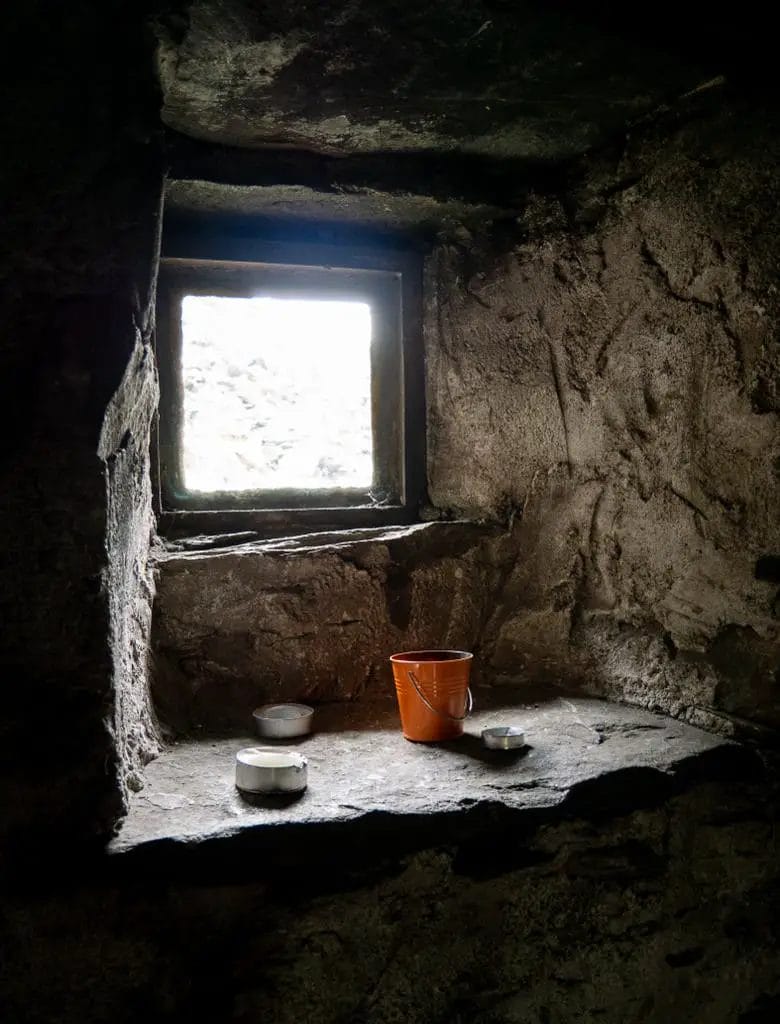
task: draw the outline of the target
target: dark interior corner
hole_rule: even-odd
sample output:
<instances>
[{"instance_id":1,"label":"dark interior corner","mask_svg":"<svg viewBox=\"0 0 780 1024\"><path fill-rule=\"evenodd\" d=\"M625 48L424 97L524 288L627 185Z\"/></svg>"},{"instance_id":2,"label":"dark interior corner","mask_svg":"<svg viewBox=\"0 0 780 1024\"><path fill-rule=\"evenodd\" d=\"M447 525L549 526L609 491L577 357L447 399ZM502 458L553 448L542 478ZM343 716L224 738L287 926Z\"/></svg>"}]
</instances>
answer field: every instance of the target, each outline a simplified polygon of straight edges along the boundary
<instances>
[{"instance_id":1,"label":"dark interior corner","mask_svg":"<svg viewBox=\"0 0 780 1024\"><path fill-rule=\"evenodd\" d=\"M776 839L780 718L780 284L780 130L773 35L760 5L657 4L641 9L596 4L347 0L326 4L204 0L29 2L3 11L0 124L0 379L1 655L6 691L0 743L0 1015L11 1024L188 1020L522 1024L774 1022L780 1002L780 888ZM160 415L176 397L159 372L158 270L185 235L195 255L260 244L335 252L343 275L377 272L357 254L406 252L418 268L374 301L365 413L374 476L359 485L334 483L329 508L301 498L297 518L249 501L165 512L159 501ZM388 655L429 648L472 652L476 706L463 737L437 745L409 743L400 734ZM253 707L282 700L315 706L316 734L294 746L309 758L309 789L297 800L245 802L233 788L234 752L251 741ZM479 730L508 722L523 726L526 745L512 753L485 750ZM232 366L222 392L241 399L248 373ZM238 447L266 427L251 409ZM231 266L219 296L238 294Z\"/></svg>"}]
</instances>

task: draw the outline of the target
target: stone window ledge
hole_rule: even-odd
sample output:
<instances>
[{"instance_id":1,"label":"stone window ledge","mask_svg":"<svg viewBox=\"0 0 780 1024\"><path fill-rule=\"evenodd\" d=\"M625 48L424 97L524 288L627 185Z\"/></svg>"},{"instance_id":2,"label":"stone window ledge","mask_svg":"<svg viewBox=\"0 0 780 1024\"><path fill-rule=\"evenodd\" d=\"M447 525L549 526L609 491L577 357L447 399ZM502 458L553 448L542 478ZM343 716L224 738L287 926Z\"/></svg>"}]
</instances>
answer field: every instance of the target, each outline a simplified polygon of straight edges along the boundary
<instances>
[{"instance_id":1,"label":"stone window ledge","mask_svg":"<svg viewBox=\"0 0 780 1024\"><path fill-rule=\"evenodd\" d=\"M179 742L147 767L144 789L133 796L128 814L109 850L127 864L181 867L212 862L244 871L328 869L437 846L494 842L501 857L517 847L517 837L547 821L572 816L593 820L657 805L691 785L705 781L754 779L761 766L756 755L746 748L678 721L638 709L593 699L556 697L528 705L494 692L477 695L481 709L468 720L466 735L456 742L433 746L409 743L401 736L396 709L391 703L330 706L318 712L318 732L296 744L309 760L309 788L300 798L268 798L262 806L245 801L234 788L234 756L238 748L259 742L253 737ZM479 733L488 725L515 723L525 728L527 747L518 752L496 752L483 749Z\"/></svg>"},{"instance_id":2,"label":"stone window ledge","mask_svg":"<svg viewBox=\"0 0 780 1024\"><path fill-rule=\"evenodd\" d=\"M344 550L366 545L419 540L429 536L462 534L473 541L481 536L492 536L502 532L497 523L476 522L469 520L433 520L425 522L406 523L365 527L342 526L330 529L319 529L302 527L275 535L251 530L239 530L227 533L197 533L161 537L157 558L158 562L174 561L189 554L197 558L212 551L215 558L226 553L243 554L298 554L303 555ZM186 518L181 515L182 525L186 524Z\"/></svg>"}]
</instances>

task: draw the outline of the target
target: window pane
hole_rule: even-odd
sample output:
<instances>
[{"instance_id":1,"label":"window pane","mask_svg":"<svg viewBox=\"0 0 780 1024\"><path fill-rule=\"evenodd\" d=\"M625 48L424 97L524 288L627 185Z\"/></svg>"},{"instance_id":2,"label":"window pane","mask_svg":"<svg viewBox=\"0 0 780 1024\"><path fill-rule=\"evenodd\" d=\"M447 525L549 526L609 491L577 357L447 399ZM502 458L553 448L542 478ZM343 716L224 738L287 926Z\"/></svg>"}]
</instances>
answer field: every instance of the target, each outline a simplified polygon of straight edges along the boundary
<instances>
[{"instance_id":1,"label":"window pane","mask_svg":"<svg viewBox=\"0 0 780 1024\"><path fill-rule=\"evenodd\" d=\"M358 302L188 295L182 300L182 368L184 395L182 447L184 486L193 491L300 489L369 488L373 477L370 366L371 317L369 304Z\"/></svg>"}]
</instances>

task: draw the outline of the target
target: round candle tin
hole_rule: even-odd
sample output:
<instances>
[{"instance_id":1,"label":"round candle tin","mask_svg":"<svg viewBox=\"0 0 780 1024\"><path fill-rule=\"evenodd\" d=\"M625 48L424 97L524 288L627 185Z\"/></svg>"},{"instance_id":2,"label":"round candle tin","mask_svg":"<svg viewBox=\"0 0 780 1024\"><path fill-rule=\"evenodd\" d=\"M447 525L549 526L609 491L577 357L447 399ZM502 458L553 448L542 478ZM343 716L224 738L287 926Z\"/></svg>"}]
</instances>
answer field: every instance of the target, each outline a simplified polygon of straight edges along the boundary
<instances>
[{"instance_id":1,"label":"round candle tin","mask_svg":"<svg viewBox=\"0 0 780 1024\"><path fill-rule=\"evenodd\" d=\"M239 790L249 793L295 793L307 788L307 758L295 751L254 747L240 749L236 756L235 783Z\"/></svg>"}]
</instances>

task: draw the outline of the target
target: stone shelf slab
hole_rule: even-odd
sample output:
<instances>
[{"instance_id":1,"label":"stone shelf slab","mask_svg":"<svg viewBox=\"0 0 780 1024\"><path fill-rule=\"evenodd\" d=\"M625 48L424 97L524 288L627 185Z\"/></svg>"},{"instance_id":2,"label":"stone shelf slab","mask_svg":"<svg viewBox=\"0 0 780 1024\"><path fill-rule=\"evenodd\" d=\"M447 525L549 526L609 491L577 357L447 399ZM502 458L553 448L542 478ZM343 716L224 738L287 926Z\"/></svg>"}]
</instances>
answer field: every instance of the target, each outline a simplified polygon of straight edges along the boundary
<instances>
[{"instance_id":1,"label":"stone shelf slab","mask_svg":"<svg viewBox=\"0 0 780 1024\"><path fill-rule=\"evenodd\" d=\"M655 805L697 781L754 778L760 767L757 757L744 747L685 724L639 709L593 699L558 697L532 703L504 703L506 695L477 694L480 710L468 720L466 734L459 740L433 746L408 742L401 736L396 708L390 704L332 706L318 710L316 734L293 743L309 760L309 789L298 798L243 798L234 787L234 753L243 746L265 743L252 737L178 742L147 767L144 789L133 796L129 812L110 849L113 854L133 854L135 858L225 857L227 849L245 848L260 858L255 868L304 865L309 861L350 860L438 845L476 840L488 830L517 832L563 814L593 819ZM525 730L527 745L522 751L489 751L481 744L480 729L497 724L517 724Z\"/></svg>"}]
</instances>

